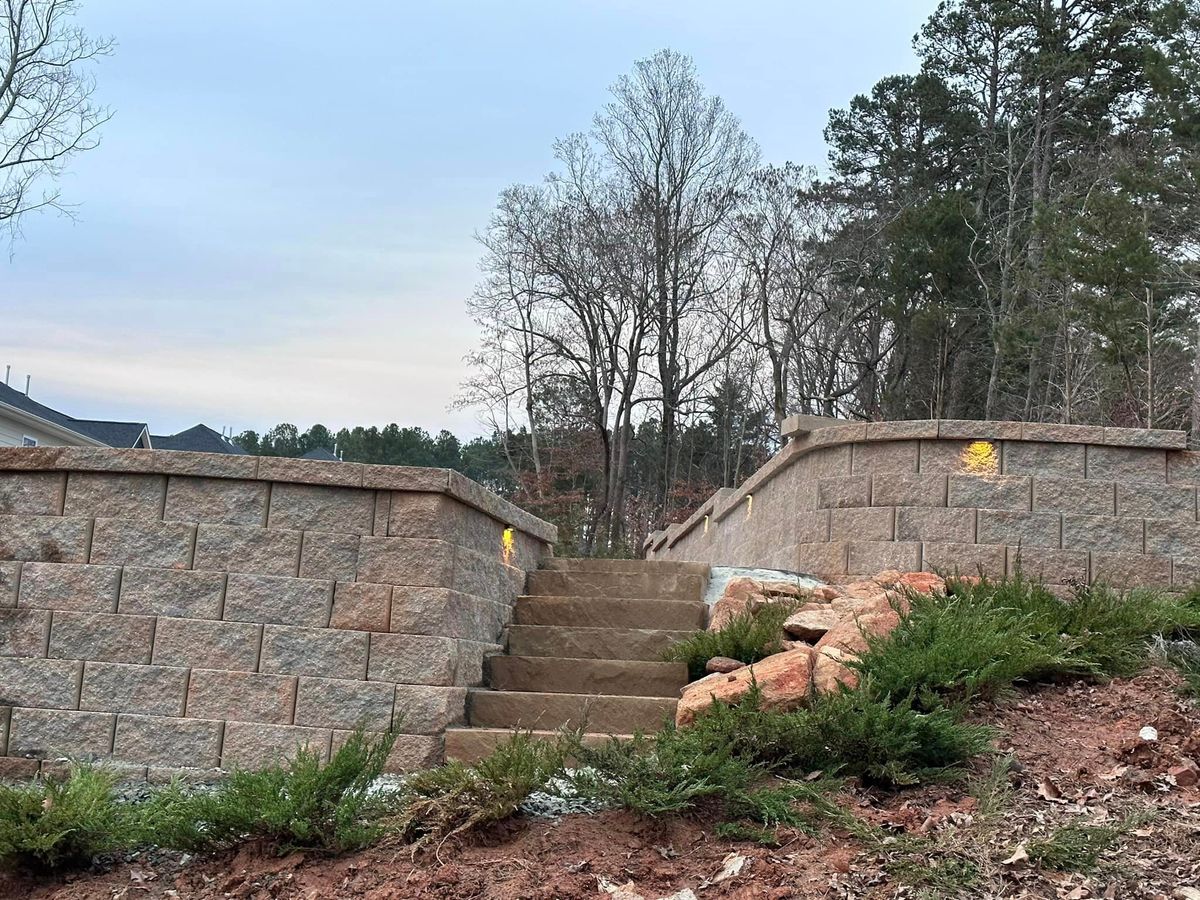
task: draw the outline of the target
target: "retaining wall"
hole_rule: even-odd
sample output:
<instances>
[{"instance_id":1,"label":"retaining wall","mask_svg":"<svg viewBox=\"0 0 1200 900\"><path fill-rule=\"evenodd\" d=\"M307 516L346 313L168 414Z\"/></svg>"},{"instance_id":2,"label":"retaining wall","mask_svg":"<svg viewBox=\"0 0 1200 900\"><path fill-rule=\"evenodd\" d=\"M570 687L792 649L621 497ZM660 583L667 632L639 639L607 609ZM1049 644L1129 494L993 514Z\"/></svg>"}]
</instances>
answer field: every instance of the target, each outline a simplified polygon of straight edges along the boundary
<instances>
[{"instance_id":1,"label":"retaining wall","mask_svg":"<svg viewBox=\"0 0 1200 900\"><path fill-rule=\"evenodd\" d=\"M1003 422L935 421L841 424L803 432L801 419L785 421L786 447L738 488L719 491L686 521L649 536L647 557L801 571L833 580L887 569L1011 573L1020 565L1024 572L1053 584L1105 580L1116 585L1184 589L1200 582L1200 524L1197 517L1200 453L1186 450L1185 432Z\"/></svg>"},{"instance_id":2,"label":"retaining wall","mask_svg":"<svg viewBox=\"0 0 1200 900\"><path fill-rule=\"evenodd\" d=\"M396 771L440 762L444 727L462 720L467 686L482 682L484 657L494 652L526 575L556 540L555 529L453 471L167 451L68 448L0 449L0 758L0 774L27 774L61 755L104 758L154 775L160 768L255 767L305 744L326 755L357 725L400 732L389 765Z\"/></svg>"}]
</instances>

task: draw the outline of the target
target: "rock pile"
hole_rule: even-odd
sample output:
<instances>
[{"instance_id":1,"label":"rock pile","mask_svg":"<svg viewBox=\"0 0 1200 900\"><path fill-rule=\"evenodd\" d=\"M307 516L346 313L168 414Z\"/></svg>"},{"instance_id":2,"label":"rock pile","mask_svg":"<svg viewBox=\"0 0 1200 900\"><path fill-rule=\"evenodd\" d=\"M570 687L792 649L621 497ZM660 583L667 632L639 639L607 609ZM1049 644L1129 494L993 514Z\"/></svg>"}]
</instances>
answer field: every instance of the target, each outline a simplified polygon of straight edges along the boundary
<instances>
[{"instance_id":1,"label":"rock pile","mask_svg":"<svg viewBox=\"0 0 1200 900\"><path fill-rule=\"evenodd\" d=\"M708 631L718 630L736 615L747 610L756 611L769 604L785 601L802 604L784 623L784 650L748 666L722 656L709 660L706 669L711 674L684 687L676 714L677 725L687 725L716 701L735 702L756 682L761 692L763 709L784 711L804 707L812 694L857 685L857 672L848 665L867 648L867 636L886 634L896 627L907 605L906 592L945 593L945 581L932 573L886 571L870 579L841 585L823 585L809 589L788 583L741 578L732 580L712 609Z\"/></svg>"}]
</instances>

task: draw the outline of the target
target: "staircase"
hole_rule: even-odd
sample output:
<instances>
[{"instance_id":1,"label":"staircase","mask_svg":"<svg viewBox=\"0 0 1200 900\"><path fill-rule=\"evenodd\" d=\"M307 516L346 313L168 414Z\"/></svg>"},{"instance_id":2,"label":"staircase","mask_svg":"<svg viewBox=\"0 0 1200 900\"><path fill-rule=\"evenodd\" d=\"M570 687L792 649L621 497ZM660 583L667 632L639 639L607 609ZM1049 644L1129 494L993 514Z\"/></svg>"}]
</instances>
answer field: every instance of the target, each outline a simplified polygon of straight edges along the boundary
<instances>
[{"instance_id":1,"label":"staircase","mask_svg":"<svg viewBox=\"0 0 1200 900\"><path fill-rule=\"evenodd\" d=\"M637 730L654 731L675 712L679 691L687 681L686 665L661 661L662 650L705 625L706 608L703 600L709 569L705 564L634 560L552 559L527 577L527 594L517 599L508 633L508 654L489 658L488 687L471 690L468 697L467 727L446 730L446 758L472 762L485 756L520 728L545 737L564 727L586 727L585 742L603 741L610 735L626 736Z\"/></svg>"}]
</instances>

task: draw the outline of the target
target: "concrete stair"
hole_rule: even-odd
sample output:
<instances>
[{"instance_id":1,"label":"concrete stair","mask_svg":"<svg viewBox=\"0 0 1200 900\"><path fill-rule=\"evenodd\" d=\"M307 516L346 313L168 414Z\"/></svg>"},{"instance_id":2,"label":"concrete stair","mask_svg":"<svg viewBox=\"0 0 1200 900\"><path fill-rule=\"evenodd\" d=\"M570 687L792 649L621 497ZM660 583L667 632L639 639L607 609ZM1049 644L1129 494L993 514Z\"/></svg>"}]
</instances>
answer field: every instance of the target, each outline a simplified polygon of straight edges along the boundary
<instances>
[{"instance_id":1,"label":"concrete stair","mask_svg":"<svg viewBox=\"0 0 1200 900\"><path fill-rule=\"evenodd\" d=\"M513 730L531 731L535 737L551 737L559 728L586 728L585 742L593 743L642 731L653 731L674 715L678 694L688 678L685 665L661 661L663 650L704 626L708 567L702 564L632 560L553 559L527 577L527 594L517 599L508 636L508 654L489 659L487 688L473 689L468 696L468 727L446 730L446 758L473 763L512 737Z\"/></svg>"}]
</instances>

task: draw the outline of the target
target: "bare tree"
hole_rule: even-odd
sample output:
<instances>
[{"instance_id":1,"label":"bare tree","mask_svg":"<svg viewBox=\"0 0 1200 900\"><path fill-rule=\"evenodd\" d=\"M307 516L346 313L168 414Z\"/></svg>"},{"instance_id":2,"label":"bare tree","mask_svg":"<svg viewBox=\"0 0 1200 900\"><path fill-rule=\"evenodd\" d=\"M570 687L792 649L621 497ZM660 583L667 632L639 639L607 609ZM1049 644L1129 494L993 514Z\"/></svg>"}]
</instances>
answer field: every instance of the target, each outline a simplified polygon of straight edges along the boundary
<instances>
[{"instance_id":1,"label":"bare tree","mask_svg":"<svg viewBox=\"0 0 1200 900\"><path fill-rule=\"evenodd\" d=\"M87 64L111 51L112 41L92 39L70 21L79 7L77 0L0 0L0 211L0 225L16 234L22 215L40 208L66 209L56 186L38 189L39 182L56 180L72 155L95 147L99 140L99 128L112 117L109 110L92 102L95 83Z\"/></svg>"}]
</instances>

